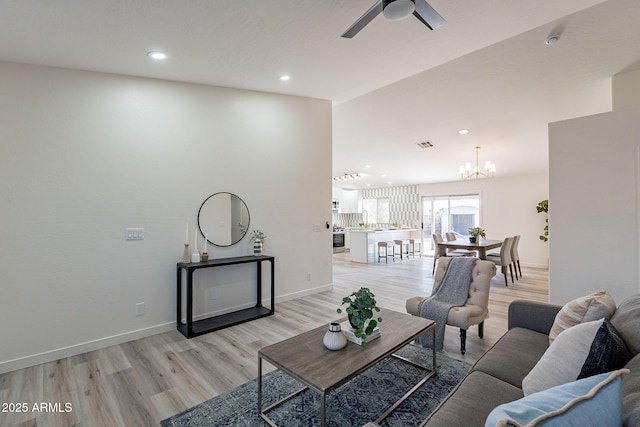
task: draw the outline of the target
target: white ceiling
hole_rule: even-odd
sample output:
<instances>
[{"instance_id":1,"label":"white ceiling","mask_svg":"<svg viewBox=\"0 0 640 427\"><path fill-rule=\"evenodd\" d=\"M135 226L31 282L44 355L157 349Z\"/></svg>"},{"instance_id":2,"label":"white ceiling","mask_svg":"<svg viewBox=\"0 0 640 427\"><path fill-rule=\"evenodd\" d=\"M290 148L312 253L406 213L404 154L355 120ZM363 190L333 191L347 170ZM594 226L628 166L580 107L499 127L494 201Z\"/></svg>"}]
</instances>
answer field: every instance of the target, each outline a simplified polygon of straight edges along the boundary
<instances>
[{"instance_id":1,"label":"white ceiling","mask_svg":"<svg viewBox=\"0 0 640 427\"><path fill-rule=\"evenodd\" d=\"M473 159L473 146L481 145L480 160L495 160L499 176L544 172L547 168L547 122L610 110L610 76L638 65L640 57L640 2L636 0L430 0L431 4L448 22L432 32L413 17L400 21L387 21L380 15L351 40L339 36L373 4L374 0L129 0L0 0L0 60L114 73L257 90L332 100L334 105L333 175L366 171L367 177L351 183L360 186L398 185L456 180L458 164ZM151 61L145 54L152 49L168 52L169 60L163 63ZM543 43L548 34L561 31L561 41L550 47ZM417 142L430 140L435 146L425 150L416 147ZM280 82L279 75L291 74L291 81ZM463 137L456 132L465 127L472 133Z\"/></svg>"}]
</instances>

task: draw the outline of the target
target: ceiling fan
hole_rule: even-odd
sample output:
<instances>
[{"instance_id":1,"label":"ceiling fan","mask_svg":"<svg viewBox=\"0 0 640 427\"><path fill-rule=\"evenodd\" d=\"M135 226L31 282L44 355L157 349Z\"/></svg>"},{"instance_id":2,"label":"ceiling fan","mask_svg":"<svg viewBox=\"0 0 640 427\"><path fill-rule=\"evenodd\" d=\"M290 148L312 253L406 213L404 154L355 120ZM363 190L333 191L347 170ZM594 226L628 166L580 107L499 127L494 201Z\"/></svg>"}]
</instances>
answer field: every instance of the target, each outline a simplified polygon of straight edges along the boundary
<instances>
[{"instance_id":1,"label":"ceiling fan","mask_svg":"<svg viewBox=\"0 0 640 427\"><path fill-rule=\"evenodd\" d=\"M412 14L425 25L432 30L436 29L446 22L425 0L379 0L351 26L341 37L352 38L378 15L382 12L386 19L397 20L405 18Z\"/></svg>"}]
</instances>

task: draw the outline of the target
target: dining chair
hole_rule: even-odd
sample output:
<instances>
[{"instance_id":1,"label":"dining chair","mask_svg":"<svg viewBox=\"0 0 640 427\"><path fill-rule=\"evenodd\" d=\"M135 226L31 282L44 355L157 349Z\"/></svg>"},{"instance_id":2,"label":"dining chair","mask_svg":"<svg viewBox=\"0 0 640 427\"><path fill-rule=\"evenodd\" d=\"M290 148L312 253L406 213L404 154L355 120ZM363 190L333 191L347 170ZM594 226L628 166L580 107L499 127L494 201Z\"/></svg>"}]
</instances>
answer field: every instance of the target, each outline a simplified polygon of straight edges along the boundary
<instances>
[{"instance_id":1,"label":"dining chair","mask_svg":"<svg viewBox=\"0 0 640 427\"><path fill-rule=\"evenodd\" d=\"M476 251L472 250L462 249L448 249L447 254L451 256L475 256L477 255ZM453 241L457 240L457 238L454 232L447 232L445 234L448 242L449 241Z\"/></svg>"},{"instance_id":2,"label":"dining chair","mask_svg":"<svg viewBox=\"0 0 640 427\"><path fill-rule=\"evenodd\" d=\"M435 274L436 265L437 261L440 256L440 252L439 243L443 243L444 240L441 234L435 233L437 234L432 234L432 239L434 247L434 261L433 265L432 274ZM450 252L446 251L446 256L464 256L463 254L455 253L454 251Z\"/></svg>"},{"instance_id":3,"label":"dining chair","mask_svg":"<svg viewBox=\"0 0 640 427\"><path fill-rule=\"evenodd\" d=\"M507 268L508 266L511 275L512 283L514 283L514 279L512 265L511 249L513 242L514 238L512 237L505 238L501 247L499 254L494 253L490 253L486 255L486 260L494 262L496 265L501 266L501 271L504 276L505 280L505 286L508 286L507 273Z\"/></svg>"},{"instance_id":4,"label":"dining chair","mask_svg":"<svg viewBox=\"0 0 640 427\"><path fill-rule=\"evenodd\" d=\"M516 275L516 279L522 278L522 275L518 250L519 240L520 242L521 235L515 235L511 250L511 254L513 266ZM519 277L517 276L519 272Z\"/></svg>"}]
</instances>

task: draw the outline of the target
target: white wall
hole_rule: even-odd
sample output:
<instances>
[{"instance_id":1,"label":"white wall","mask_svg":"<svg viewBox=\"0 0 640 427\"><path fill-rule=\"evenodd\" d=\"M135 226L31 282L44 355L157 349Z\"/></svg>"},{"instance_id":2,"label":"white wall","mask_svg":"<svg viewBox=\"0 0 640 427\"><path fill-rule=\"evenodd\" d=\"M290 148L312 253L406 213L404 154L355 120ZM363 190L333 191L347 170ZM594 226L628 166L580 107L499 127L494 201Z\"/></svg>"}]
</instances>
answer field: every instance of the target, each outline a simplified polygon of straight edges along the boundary
<instances>
[{"instance_id":1,"label":"white wall","mask_svg":"<svg viewBox=\"0 0 640 427\"><path fill-rule=\"evenodd\" d=\"M200 204L214 192L229 191L243 198L250 210L251 229L259 228L266 233L265 253L276 256L276 301L331 288L331 233L323 225L331 219L331 105L329 101L70 70L0 63L0 200L3 208L0 223L0 307L1 319L0 372L3 372L175 328L175 263L181 259L187 220L193 228ZM198 296L198 314L221 311L248 302L255 274L253 269L240 269L213 275L210 270L199 277L220 287L214 302ZM251 254L247 238L232 248L209 248L210 257L219 258ZM125 241L125 227L144 227L145 241ZM146 315L137 318L133 310L136 302L146 302Z\"/></svg>"},{"instance_id":2,"label":"white wall","mask_svg":"<svg viewBox=\"0 0 640 427\"><path fill-rule=\"evenodd\" d=\"M522 235L518 251L522 265L543 268L548 267L548 244L539 240L545 225L545 215L537 213L536 206L540 201L548 198L548 179L547 174L512 177L502 177L434 184L421 184L419 191L422 196L458 195L479 193L481 197L480 212L480 226L486 230L488 239L500 239L518 234Z\"/></svg>"},{"instance_id":3,"label":"white wall","mask_svg":"<svg viewBox=\"0 0 640 427\"><path fill-rule=\"evenodd\" d=\"M612 106L614 111L619 110L636 107L640 106L640 69L636 70L632 70L615 75L612 79Z\"/></svg>"},{"instance_id":4,"label":"white wall","mask_svg":"<svg viewBox=\"0 0 640 427\"><path fill-rule=\"evenodd\" d=\"M640 135L640 110L623 110L549 124L550 182L549 216L550 220L550 300L555 303L562 304L571 299L602 289L608 290L617 301L640 290L638 269L640 264L639 259L638 195Z\"/></svg>"}]
</instances>

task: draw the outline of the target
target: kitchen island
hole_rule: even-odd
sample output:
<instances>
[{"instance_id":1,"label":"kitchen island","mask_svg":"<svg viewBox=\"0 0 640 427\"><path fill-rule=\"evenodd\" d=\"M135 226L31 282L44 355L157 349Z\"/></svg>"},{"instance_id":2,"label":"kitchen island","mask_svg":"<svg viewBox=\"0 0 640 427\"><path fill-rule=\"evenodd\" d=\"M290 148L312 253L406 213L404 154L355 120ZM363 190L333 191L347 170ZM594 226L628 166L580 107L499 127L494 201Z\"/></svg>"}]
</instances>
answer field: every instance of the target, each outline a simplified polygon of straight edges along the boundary
<instances>
[{"instance_id":1,"label":"kitchen island","mask_svg":"<svg viewBox=\"0 0 640 427\"><path fill-rule=\"evenodd\" d=\"M420 240L421 229L405 229L385 230L363 229L350 229L350 253L353 262L368 263L373 262L377 262L378 257L377 250L377 243L380 241L388 241L410 239Z\"/></svg>"}]
</instances>

